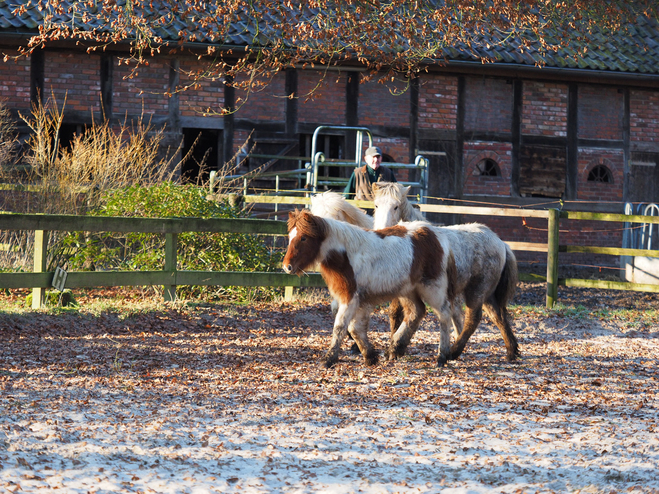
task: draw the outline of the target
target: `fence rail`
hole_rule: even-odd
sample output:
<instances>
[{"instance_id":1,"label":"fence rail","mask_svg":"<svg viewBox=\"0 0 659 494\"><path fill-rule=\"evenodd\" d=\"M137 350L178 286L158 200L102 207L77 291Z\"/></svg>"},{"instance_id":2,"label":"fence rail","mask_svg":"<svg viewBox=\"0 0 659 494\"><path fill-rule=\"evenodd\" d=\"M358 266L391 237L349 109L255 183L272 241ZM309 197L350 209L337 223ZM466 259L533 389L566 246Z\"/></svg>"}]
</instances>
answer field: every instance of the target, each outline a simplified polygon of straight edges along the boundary
<instances>
[{"instance_id":1,"label":"fence rail","mask_svg":"<svg viewBox=\"0 0 659 494\"><path fill-rule=\"evenodd\" d=\"M71 288L116 286L163 285L165 300L175 300L177 285L262 286L285 287L287 296L291 294L294 287L325 287L321 275L313 273L301 278L278 272L226 272L177 270L176 266L177 252L177 235L184 232L242 233L270 235L286 235L286 223L282 221L251 219L155 218L129 218L28 214L0 214L0 230L30 230L35 232L34 273L0 273L0 288L33 288L33 308L42 307L46 288L52 286L55 272L46 272L46 257L49 231L93 232L97 231L122 233L135 232L165 234L165 265L162 271L137 271L73 272L67 273L66 286ZM494 208L420 204L422 212L546 218L548 226L547 243L507 242L514 251L547 252L547 277L529 275L522 279L546 280L546 305L551 308L557 300L557 286L567 286L653 292L659 293L659 285L558 277L559 253L594 253L621 256L640 255L659 259L659 250L628 249L612 247L559 245L559 226L560 219L659 224L659 217L651 216L559 211L555 209L537 210L498 207ZM245 196L246 203L264 203L306 205L310 203L309 197L261 196ZM369 201L350 201L359 207L373 207Z\"/></svg>"}]
</instances>

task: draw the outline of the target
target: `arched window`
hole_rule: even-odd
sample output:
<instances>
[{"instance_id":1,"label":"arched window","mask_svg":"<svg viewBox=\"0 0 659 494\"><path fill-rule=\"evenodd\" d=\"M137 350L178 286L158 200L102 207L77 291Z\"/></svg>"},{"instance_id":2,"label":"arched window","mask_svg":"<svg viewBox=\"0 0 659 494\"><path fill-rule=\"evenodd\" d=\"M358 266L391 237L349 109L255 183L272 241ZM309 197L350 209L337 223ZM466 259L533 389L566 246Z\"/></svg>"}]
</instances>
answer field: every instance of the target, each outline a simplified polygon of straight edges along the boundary
<instances>
[{"instance_id":1,"label":"arched window","mask_svg":"<svg viewBox=\"0 0 659 494\"><path fill-rule=\"evenodd\" d=\"M613 179L611 171L606 166L602 165L597 165L589 172L587 180L589 181L603 183L612 183Z\"/></svg>"},{"instance_id":2,"label":"arched window","mask_svg":"<svg viewBox=\"0 0 659 494\"><path fill-rule=\"evenodd\" d=\"M498 165L494 160L489 158L485 158L479 162L476 166L478 171L478 175L486 177L500 177L501 173Z\"/></svg>"}]
</instances>

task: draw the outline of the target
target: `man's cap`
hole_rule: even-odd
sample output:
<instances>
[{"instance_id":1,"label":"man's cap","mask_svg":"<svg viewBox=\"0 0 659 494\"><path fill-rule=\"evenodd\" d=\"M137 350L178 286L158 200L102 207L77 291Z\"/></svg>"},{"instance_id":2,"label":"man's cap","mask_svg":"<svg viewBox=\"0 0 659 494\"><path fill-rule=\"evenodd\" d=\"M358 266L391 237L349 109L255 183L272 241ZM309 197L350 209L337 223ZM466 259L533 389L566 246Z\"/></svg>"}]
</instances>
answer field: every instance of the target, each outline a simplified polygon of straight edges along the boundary
<instances>
[{"instance_id":1,"label":"man's cap","mask_svg":"<svg viewBox=\"0 0 659 494\"><path fill-rule=\"evenodd\" d=\"M383 154L382 153L379 147L372 146L374 147L369 147L365 152L365 156L380 156Z\"/></svg>"}]
</instances>

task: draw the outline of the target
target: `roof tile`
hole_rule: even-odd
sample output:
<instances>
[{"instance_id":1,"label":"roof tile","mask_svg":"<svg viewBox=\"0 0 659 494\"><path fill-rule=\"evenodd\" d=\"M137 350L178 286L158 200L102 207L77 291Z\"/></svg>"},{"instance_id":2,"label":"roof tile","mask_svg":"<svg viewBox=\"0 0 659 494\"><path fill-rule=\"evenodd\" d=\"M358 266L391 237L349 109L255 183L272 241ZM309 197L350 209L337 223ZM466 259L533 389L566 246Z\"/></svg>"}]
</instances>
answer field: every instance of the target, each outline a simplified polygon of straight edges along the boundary
<instances>
[{"instance_id":1,"label":"roof tile","mask_svg":"<svg viewBox=\"0 0 659 494\"><path fill-rule=\"evenodd\" d=\"M655 19L639 18L637 23L614 33L593 32L583 41L579 41L575 38L566 42L562 35L548 36L546 40L551 44L558 44L562 47L556 52L539 53L536 46L520 51L520 39L513 39L504 44L500 43L500 34L495 32L489 38L482 38L482 49L473 50L463 46L445 48L445 55L449 60L470 61L478 60L476 55L484 56L493 61L526 65L542 63L549 67L563 68L568 67L573 68L578 67L595 70L630 72L659 75L659 22ZM32 5L19 17L14 15L11 11L28 0L0 0L0 37L4 32L29 34L36 31L43 18L43 13ZM205 35L200 32L197 41L205 43L233 44L242 48L254 40L253 26L239 20L231 29L226 39L220 39L214 34ZM167 40L178 40L180 31L194 32L196 25L188 19L183 20L173 12L171 20L168 24L156 28L157 34ZM168 12L159 2L153 0L154 12L159 12L160 16ZM584 45L588 49L583 57L576 55ZM101 28L92 20L89 27ZM91 4L90 9L96 8ZM65 2L73 0L61 0Z\"/></svg>"}]
</instances>

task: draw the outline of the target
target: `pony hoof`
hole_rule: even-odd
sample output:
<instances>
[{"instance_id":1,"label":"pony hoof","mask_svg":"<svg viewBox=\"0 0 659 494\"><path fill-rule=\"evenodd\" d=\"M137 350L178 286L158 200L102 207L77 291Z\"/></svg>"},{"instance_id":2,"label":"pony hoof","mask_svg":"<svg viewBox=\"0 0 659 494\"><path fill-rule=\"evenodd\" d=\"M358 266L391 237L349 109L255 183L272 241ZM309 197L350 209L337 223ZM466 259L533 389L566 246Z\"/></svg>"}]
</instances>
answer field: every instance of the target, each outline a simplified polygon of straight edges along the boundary
<instances>
[{"instance_id":1,"label":"pony hoof","mask_svg":"<svg viewBox=\"0 0 659 494\"><path fill-rule=\"evenodd\" d=\"M400 345L393 346L389 348L389 352L392 357L390 358L392 359L396 359L401 358L405 355L407 346L406 345L402 345L398 344Z\"/></svg>"},{"instance_id":2,"label":"pony hoof","mask_svg":"<svg viewBox=\"0 0 659 494\"><path fill-rule=\"evenodd\" d=\"M368 353L365 357L365 361L366 365L371 366L373 366L377 364L379 359L379 355L378 355L377 351L373 351Z\"/></svg>"},{"instance_id":3,"label":"pony hoof","mask_svg":"<svg viewBox=\"0 0 659 494\"><path fill-rule=\"evenodd\" d=\"M448 358L448 360L457 360L460 356L462 354L463 350L462 348L455 348L450 351Z\"/></svg>"},{"instance_id":4,"label":"pony hoof","mask_svg":"<svg viewBox=\"0 0 659 494\"><path fill-rule=\"evenodd\" d=\"M323 361L322 366L323 367L327 369L329 369L335 365L338 361L338 359L327 359Z\"/></svg>"},{"instance_id":5,"label":"pony hoof","mask_svg":"<svg viewBox=\"0 0 659 494\"><path fill-rule=\"evenodd\" d=\"M445 356L441 355L440 355L437 360L437 367L440 368L444 367L447 364L448 360Z\"/></svg>"}]
</instances>

